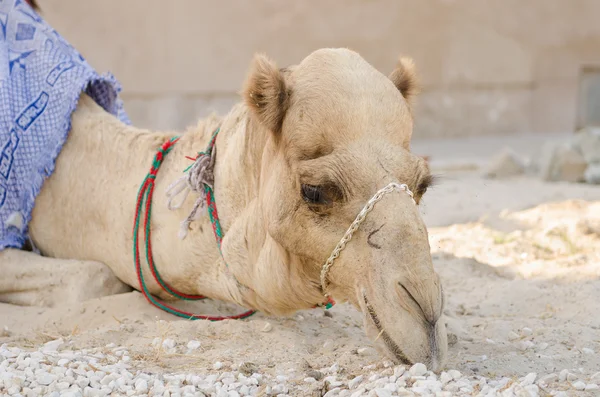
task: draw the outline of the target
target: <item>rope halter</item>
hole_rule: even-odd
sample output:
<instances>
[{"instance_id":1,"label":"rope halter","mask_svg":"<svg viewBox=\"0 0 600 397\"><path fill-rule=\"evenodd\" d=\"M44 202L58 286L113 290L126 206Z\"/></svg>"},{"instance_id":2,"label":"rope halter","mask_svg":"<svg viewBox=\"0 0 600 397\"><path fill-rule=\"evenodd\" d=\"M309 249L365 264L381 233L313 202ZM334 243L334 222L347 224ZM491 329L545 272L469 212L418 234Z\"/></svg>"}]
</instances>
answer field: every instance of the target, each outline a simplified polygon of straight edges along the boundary
<instances>
[{"instance_id":1,"label":"rope halter","mask_svg":"<svg viewBox=\"0 0 600 397\"><path fill-rule=\"evenodd\" d=\"M329 293L327 291L327 276L334 262L339 256L341 251L345 248L347 244L352 238L354 233L364 221L368 213L372 211L376 203L382 199L387 194L395 191L407 193L410 197L415 205L414 195L406 184L401 184L392 182L375 193L375 195L370 199L357 216L345 233L325 263L322 268L320 277L321 287L325 297L329 297Z\"/></svg>"}]
</instances>

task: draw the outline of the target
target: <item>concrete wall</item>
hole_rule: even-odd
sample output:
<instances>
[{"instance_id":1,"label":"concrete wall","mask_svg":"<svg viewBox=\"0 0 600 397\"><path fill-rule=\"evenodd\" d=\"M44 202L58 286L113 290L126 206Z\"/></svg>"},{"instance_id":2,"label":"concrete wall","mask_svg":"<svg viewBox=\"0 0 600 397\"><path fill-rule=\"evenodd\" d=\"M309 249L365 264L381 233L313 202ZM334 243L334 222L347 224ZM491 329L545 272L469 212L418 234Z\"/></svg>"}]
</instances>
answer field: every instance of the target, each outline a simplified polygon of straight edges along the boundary
<instances>
[{"instance_id":1,"label":"concrete wall","mask_svg":"<svg viewBox=\"0 0 600 397\"><path fill-rule=\"evenodd\" d=\"M111 70L123 84L126 108L136 125L157 128L182 128L214 109L223 114L235 102L253 52L264 51L282 66L296 63L313 50L328 46L342 46L354 49L385 74L391 71L399 54L407 54L415 59L425 88L418 102L416 137L437 137L534 132L561 132L575 129L579 94L579 74L582 67L600 65L600 0L437 0L330 0L291 1L261 0L244 1L162 0L40 0L45 18L78 49L101 72Z\"/></svg>"}]
</instances>

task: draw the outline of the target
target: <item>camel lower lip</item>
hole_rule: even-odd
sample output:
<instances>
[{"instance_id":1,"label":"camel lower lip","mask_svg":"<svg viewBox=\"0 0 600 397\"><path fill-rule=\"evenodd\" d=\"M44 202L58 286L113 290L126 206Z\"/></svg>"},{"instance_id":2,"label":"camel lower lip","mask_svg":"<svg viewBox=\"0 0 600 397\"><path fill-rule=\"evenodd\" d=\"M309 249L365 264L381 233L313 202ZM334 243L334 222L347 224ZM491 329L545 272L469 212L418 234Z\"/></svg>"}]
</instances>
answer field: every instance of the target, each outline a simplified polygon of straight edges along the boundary
<instances>
[{"instance_id":1,"label":"camel lower lip","mask_svg":"<svg viewBox=\"0 0 600 397\"><path fill-rule=\"evenodd\" d=\"M388 333L384 330L378 317L374 309L367 300L366 295L363 294L363 299L365 304L366 310L371 320L380 334L380 336L384 342L386 346L400 362L405 365L412 365L412 363L403 352L400 348L391 338Z\"/></svg>"}]
</instances>

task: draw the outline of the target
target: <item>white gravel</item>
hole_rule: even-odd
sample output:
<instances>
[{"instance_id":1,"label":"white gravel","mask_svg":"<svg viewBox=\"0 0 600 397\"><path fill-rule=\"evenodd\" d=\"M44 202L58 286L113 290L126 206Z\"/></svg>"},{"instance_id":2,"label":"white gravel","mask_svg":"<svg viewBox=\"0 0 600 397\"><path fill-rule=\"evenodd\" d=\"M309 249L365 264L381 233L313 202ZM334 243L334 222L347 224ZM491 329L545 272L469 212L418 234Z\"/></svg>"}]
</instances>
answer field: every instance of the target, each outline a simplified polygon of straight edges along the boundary
<instances>
[{"instance_id":1,"label":"white gravel","mask_svg":"<svg viewBox=\"0 0 600 397\"><path fill-rule=\"evenodd\" d=\"M414 395L444 397L467 395L508 397L513 396L523 397L543 395L563 396L580 394L587 395L599 392L600 373L593 374L587 379L573 370L563 369L560 373L542 374L530 373L519 379L504 377L493 379L477 376L466 376L455 370L448 370L436 375L420 363L407 368L386 363L364 367L361 374L350 375L336 363L330 367L306 372L271 375L249 363L226 366L218 361L214 363L211 370L204 373L152 373L139 369L144 363L134 363L126 348L110 344L102 348L75 350L68 349L63 339L49 342L35 350L29 350L4 344L0 346L0 392L2 396L49 396L53 397L82 396L205 396L228 397L261 395L270 396L310 396L385 397ZM189 352L200 348L200 341L190 341L186 346ZM163 349L170 350L175 347L175 341L166 340L162 342Z\"/></svg>"}]
</instances>

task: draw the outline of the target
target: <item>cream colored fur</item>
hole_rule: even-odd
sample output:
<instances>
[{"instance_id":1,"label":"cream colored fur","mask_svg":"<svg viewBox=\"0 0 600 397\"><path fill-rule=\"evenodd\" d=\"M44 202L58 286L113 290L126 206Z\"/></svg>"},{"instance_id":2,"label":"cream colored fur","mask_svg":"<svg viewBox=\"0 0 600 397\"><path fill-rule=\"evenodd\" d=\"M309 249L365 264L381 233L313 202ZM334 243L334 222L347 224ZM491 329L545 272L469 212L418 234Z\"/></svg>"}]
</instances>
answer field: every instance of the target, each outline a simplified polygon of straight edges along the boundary
<instances>
[{"instance_id":1,"label":"cream colored fur","mask_svg":"<svg viewBox=\"0 0 600 397\"><path fill-rule=\"evenodd\" d=\"M253 61L243 92L244 101L233 108L223 119L210 117L185 133L165 160L157 177L152 220L154 257L165 280L181 291L236 303L274 315L286 315L324 301L318 278L321 267L360 209L378 189L392 181L408 184L418 203L431 178L425 161L409 152L413 123L411 107L415 92L415 76L413 63L405 58L387 78L355 53L345 49L322 49L311 54L298 65L282 70L266 57L259 55ZM59 259L80 261L81 266L107 265L121 282L138 289L132 255L132 228L136 196L158 147L176 133L157 133L124 125L84 95L72 117L72 129L53 173L38 196L30 225L32 239L45 257L39 257L40 269ZM330 291L337 302L348 301L364 312L365 328L382 352L401 362L423 362L437 370L445 363L447 347L441 284L431 262L426 228L416 207L407 195L394 192L379 202L330 271ZM177 237L179 228L196 198L190 196L180 210L168 211L164 191L190 163L185 157L205 149L211 135L218 126L215 184L216 201L225 235L222 248L229 270L219 254L208 217L203 212L183 241ZM30 253L8 250L0 254L1 266L13 269L13 284L0 283L0 299L21 304L53 303L20 289L19 262L32 259ZM302 185L321 186L321 203L310 203L302 195ZM125 289L115 277L104 281L107 295ZM151 292L163 298L167 297L148 276ZM40 291L48 279L32 277Z\"/></svg>"}]
</instances>

